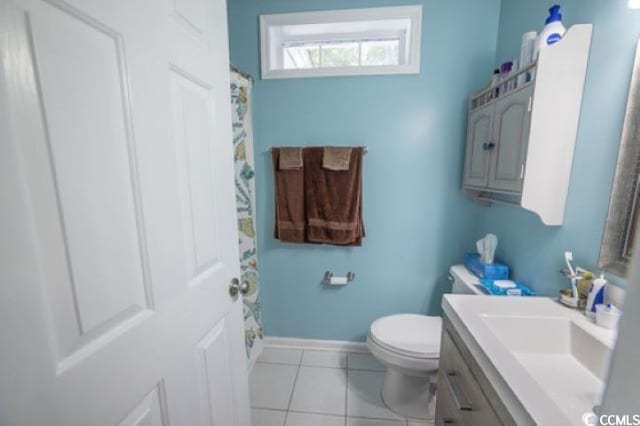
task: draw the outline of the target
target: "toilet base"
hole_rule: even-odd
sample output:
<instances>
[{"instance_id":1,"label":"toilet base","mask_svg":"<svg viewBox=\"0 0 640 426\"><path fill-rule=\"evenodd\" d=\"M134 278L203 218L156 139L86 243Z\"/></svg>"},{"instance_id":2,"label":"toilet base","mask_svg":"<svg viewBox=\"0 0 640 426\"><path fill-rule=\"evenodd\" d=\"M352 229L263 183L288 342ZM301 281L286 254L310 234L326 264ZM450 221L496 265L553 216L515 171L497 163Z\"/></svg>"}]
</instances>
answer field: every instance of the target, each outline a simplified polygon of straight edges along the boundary
<instances>
[{"instance_id":1,"label":"toilet base","mask_svg":"<svg viewBox=\"0 0 640 426\"><path fill-rule=\"evenodd\" d=\"M435 384L436 375L429 377L420 377L407 375L391 367L387 368L382 391L382 399L389 409L403 417L428 420L432 420L435 418L436 382Z\"/></svg>"}]
</instances>

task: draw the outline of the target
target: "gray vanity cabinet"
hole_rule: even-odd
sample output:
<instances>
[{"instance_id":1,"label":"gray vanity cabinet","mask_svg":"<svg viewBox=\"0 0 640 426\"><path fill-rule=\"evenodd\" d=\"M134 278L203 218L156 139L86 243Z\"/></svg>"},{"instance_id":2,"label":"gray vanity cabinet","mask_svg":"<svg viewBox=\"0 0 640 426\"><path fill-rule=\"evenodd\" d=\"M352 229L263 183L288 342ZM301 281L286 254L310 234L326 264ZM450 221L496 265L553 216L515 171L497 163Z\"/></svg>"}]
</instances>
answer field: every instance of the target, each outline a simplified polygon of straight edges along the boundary
<instances>
[{"instance_id":1,"label":"gray vanity cabinet","mask_svg":"<svg viewBox=\"0 0 640 426\"><path fill-rule=\"evenodd\" d=\"M515 422L481 370L469 350L466 346L446 315L444 315L440 361L438 376L435 426L516 426Z\"/></svg>"},{"instance_id":2,"label":"gray vanity cabinet","mask_svg":"<svg viewBox=\"0 0 640 426\"><path fill-rule=\"evenodd\" d=\"M530 85L507 95L498 100L471 112L469 116L467 146L465 164L464 186L468 188L516 194L521 193L525 169L526 156L530 130L532 97L534 86Z\"/></svg>"},{"instance_id":3,"label":"gray vanity cabinet","mask_svg":"<svg viewBox=\"0 0 640 426\"><path fill-rule=\"evenodd\" d=\"M489 178L490 154L489 148L492 138L493 124L495 105L492 104L476 110L470 113L468 125L466 155L465 162L464 185L474 187L483 187L487 186Z\"/></svg>"}]
</instances>

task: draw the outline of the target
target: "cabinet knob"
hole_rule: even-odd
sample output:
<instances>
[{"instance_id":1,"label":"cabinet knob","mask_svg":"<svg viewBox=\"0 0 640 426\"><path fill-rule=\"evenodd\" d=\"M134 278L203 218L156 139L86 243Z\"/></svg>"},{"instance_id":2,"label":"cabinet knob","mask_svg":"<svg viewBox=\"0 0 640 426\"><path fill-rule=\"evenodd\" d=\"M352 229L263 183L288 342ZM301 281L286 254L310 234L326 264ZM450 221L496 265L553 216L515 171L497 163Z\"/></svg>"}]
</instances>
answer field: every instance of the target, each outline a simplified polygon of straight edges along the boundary
<instances>
[{"instance_id":1,"label":"cabinet knob","mask_svg":"<svg viewBox=\"0 0 640 426\"><path fill-rule=\"evenodd\" d=\"M487 149L489 150L493 150L491 149L495 148L495 143L491 142L487 144Z\"/></svg>"}]
</instances>

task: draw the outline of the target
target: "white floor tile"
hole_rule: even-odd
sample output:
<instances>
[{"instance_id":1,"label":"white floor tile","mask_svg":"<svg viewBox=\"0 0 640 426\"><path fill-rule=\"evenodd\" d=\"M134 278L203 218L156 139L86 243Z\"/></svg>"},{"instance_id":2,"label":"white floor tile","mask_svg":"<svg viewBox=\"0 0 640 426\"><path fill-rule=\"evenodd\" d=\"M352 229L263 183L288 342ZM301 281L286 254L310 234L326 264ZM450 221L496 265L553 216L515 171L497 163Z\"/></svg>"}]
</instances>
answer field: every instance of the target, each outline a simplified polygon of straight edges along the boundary
<instances>
[{"instance_id":1,"label":"white floor tile","mask_svg":"<svg viewBox=\"0 0 640 426\"><path fill-rule=\"evenodd\" d=\"M302 365L305 366L325 367L338 368L347 368L347 353L343 352L324 350L304 350L302 358Z\"/></svg>"},{"instance_id":2,"label":"white floor tile","mask_svg":"<svg viewBox=\"0 0 640 426\"><path fill-rule=\"evenodd\" d=\"M365 353L348 353L348 368L355 370L380 371L386 371L386 368L375 359L371 354Z\"/></svg>"},{"instance_id":3,"label":"white floor tile","mask_svg":"<svg viewBox=\"0 0 640 426\"><path fill-rule=\"evenodd\" d=\"M280 411L261 409L251 409L252 422L252 426L283 426L285 422L286 415L286 411Z\"/></svg>"},{"instance_id":4,"label":"white floor tile","mask_svg":"<svg viewBox=\"0 0 640 426\"><path fill-rule=\"evenodd\" d=\"M251 406L256 408L277 409L284 410L288 409L288 405L291 397L298 368L299 366L256 363L250 375L250 390Z\"/></svg>"},{"instance_id":5,"label":"white floor tile","mask_svg":"<svg viewBox=\"0 0 640 426\"><path fill-rule=\"evenodd\" d=\"M263 351L257 362L268 363L282 364L293 365L299 365L302 356L303 350L301 349L277 348L266 347Z\"/></svg>"},{"instance_id":6,"label":"white floor tile","mask_svg":"<svg viewBox=\"0 0 640 426\"><path fill-rule=\"evenodd\" d=\"M347 426L405 426L406 422L403 420L385 420L375 419L353 418L347 418Z\"/></svg>"},{"instance_id":7,"label":"white floor tile","mask_svg":"<svg viewBox=\"0 0 640 426\"><path fill-rule=\"evenodd\" d=\"M306 412L326 414L345 415L346 381L346 371L341 369L309 367L303 366L300 369L294 390L290 410Z\"/></svg>"},{"instance_id":8,"label":"white floor tile","mask_svg":"<svg viewBox=\"0 0 640 426\"><path fill-rule=\"evenodd\" d=\"M381 396L381 391L385 373L368 371L348 370L348 380L347 413L348 416L378 419L387 419L398 420L400 417L387 408L383 402Z\"/></svg>"},{"instance_id":9,"label":"white floor tile","mask_svg":"<svg viewBox=\"0 0 640 426\"><path fill-rule=\"evenodd\" d=\"M331 415L305 413L289 412L286 421L285 426L344 426L345 421L344 417Z\"/></svg>"}]
</instances>

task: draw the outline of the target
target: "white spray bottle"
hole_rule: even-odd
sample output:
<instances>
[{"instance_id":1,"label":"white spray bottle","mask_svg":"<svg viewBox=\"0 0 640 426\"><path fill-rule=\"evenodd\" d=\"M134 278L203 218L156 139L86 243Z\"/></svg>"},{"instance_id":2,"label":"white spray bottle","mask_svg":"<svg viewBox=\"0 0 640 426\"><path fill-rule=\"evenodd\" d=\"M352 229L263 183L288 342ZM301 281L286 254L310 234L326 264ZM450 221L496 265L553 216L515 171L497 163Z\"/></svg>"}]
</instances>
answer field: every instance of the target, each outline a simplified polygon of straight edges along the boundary
<instances>
[{"instance_id":1,"label":"white spray bottle","mask_svg":"<svg viewBox=\"0 0 640 426\"><path fill-rule=\"evenodd\" d=\"M585 310L585 315L590 318L595 319L596 305L600 304L604 304L604 298L607 282L602 273L601 276L593 281L590 287L587 299L587 302Z\"/></svg>"}]
</instances>

